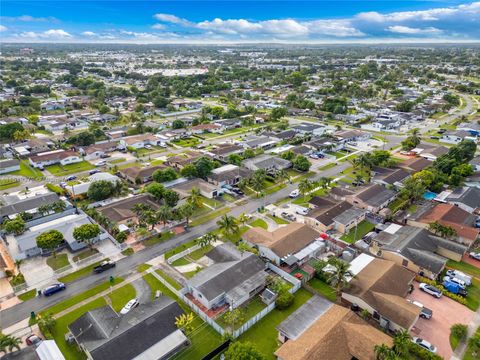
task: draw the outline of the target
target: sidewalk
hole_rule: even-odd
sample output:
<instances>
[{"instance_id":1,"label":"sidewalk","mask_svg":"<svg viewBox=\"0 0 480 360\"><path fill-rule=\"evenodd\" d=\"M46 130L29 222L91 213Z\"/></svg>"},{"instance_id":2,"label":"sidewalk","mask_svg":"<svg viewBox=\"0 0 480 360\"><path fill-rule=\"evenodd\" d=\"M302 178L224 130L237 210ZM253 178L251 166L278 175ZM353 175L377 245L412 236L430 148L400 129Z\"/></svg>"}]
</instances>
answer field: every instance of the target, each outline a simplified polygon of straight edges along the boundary
<instances>
[{"instance_id":1,"label":"sidewalk","mask_svg":"<svg viewBox=\"0 0 480 360\"><path fill-rule=\"evenodd\" d=\"M476 313L474 317L468 326L468 332L467 339L471 337L475 332L480 325L480 308L479 308ZM467 349L467 341L459 343L453 354L450 359L451 360L462 360L464 356Z\"/></svg>"}]
</instances>

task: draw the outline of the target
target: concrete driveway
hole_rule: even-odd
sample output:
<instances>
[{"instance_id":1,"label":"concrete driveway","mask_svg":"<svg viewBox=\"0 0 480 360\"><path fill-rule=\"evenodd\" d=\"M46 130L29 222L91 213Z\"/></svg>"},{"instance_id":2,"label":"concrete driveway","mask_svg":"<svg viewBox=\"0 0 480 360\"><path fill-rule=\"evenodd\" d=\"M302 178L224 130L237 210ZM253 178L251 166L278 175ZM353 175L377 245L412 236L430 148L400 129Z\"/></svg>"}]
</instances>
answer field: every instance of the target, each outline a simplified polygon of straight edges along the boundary
<instances>
[{"instance_id":1,"label":"concrete driveway","mask_svg":"<svg viewBox=\"0 0 480 360\"><path fill-rule=\"evenodd\" d=\"M410 299L415 300L421 303L426 307L432 310L433 314L432 318L428 320L420 318L410 332L412 336L420 337L428 341L438 348L437 353L445 359L450 359L453 352L449 344L450 327L454 324L459 323L468 325L476 314L465 306L445 296L438 299L424 292L418 288L419 283L415 283L415 291L407 297Z\"/></svg>"}]
</instances>

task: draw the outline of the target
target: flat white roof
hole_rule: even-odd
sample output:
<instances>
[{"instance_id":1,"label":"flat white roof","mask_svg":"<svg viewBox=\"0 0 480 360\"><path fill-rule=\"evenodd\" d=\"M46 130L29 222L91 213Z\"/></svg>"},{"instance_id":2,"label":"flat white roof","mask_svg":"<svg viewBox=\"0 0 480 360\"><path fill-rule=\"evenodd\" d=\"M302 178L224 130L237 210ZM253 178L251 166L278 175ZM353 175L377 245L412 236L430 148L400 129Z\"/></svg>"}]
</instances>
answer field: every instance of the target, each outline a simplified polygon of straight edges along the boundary
<instances>
[{"instance_id":1,"label":"flat white roof","mask_svg":"<svg viewBox=\"0 0 480 360\"><path fill-rule=\"evenodd\" d=\"M369 263L375 259L374 257L367 254L360 254L360 255L350 262L350 266L349 270L355 275L356 275L366 267Z\"/></svg>"},{"instance_id":2,"label":"flat white roof","mask_svg":"<svg viewBox=\"0 0 480 360\"><path fill-rule=\"evenodd\" d=\"M392 224L388 226L384 231L390 234L395 234L398 230L402 228L402 225L394 224Z\"/></svg>"},{"instance_id":3,"label":"flat white roof","mask_svg":"<svg viewBox=\"0 0 480 360\"><path fill-rule=\"evenodd\" d=\"M54 340L45 340L37 347L36 352L40 360L66 360Z\"/></svg>"}]
</instances>

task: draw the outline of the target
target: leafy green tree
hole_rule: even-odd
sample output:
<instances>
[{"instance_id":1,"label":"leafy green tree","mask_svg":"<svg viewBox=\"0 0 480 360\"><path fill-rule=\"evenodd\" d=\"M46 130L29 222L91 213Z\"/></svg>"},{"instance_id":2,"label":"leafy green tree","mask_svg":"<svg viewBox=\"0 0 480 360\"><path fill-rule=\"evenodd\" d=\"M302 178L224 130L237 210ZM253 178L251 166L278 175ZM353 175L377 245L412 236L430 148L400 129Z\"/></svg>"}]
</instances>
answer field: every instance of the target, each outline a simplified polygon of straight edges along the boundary
<instances>
[{"instance_id":1,"label":"leafy green tree","mask_svg":"<svg viewBox=\"0 0 480 360\"><path fill-rule=\"evenodd\" d=\"M179 194L173 190L169 189L167 189L164 191L163 198L164 204L170 207L175 207L177 204L179 200Z\"/></svg>"},{"instance_id":2,"label":"leafy green tree","mask_svg":"<svg viewBox=\"0 0 480 360\"><path fill-rule=\"evenodd\" d=\"M242 161L242 157L238 154L230 154L228 158L228 162L231 164L237 165L240 166Z\"/></svg>"},{"instance_id":3,"label":"leafy green tree","mask_svg":"<svg viewBox=\"0 0 480 360\"><path fill-rule=\"evenodd\" d=\"M145 190L150 194L158 201L159 201L162 199L163 199L166 189L163 185L155 182L146 186Z\"/></svg>"},{"instance_id":4,"label":"leafy green tree","mask_svg":"<svg viewBox=\"0 0 480 360\"><path fill-rule=\"evenodd\" d=\"M313 182L308 179L305 179L301 180L298 186L299 191L302 196L305 197L309 192L313 190L314 186L315 186Z\"/></svg>"},{"instance_id":5,"label":"leafy green tree","mask_svg":"<svg viewBox=\"0 0 480 360\"><path fill-rule=\"evenodd\" d=\"M188 203L185 203L180 206L179 207L177 210L181 218L184 218L186 222L186 223L188 227L189 221L189 220L193 215L195 211L195 210L194 206Z\"/></svg>"},{"instance_id":6,"label":"leafy green tree","mask_svg":"<svg viewBox=\"0 0 480 360\"><path fill-rule=\"evenodd\" d=\"M195 165L191 164L187 164L182 168L181 172L180 172L183 177L192 178L194 178L198 176L197 168Z\"/></svg>"},{"instance_id":7,"label":"leafy green tree","mask_svg":"<svg viewBox=\"0 0 480 360\"><path fill-rule=\"evenodd\" d=\"M159 221L163 222L164 227L168 221L172 219L172 211L171 207L167 206L168 205L164 205L160 207L157 213L158 219Z\"/></svg>"},{"instance_id":8,"label":"leafy green tree","mask_svg":"<svg viewBox=\"0 0 480 360\"><path fill-rule=\"evenodd\" d=\"M291 306L293 304L294 300L294 295L292 294L288 291L282 291L278 296L276 300L276 305L279 310L284 310Z\"/></svg>"},{"instance_id":9,"label":"leafy green tree","mask_svg":"<svg viewBox=\"0 0 480 360\"><path fill-rule=\"evenodd\" d=\"M227 312L224 316L224 320L227 325L228 326L231 333L235 330L235 325L239 325L244 321L245 315L244 310L243 312L241 308L237 308Z\"/></svg>"},{"instance_id":10,"label":"leafy green tree","mask_svg":"<svg viewBox=\"0 0 480 360\"><path fill-rule=\"evenodd\" d=\"M304 156L302 155L298 155L292 162L294 169L304 172L308 171L309 170L311 166L311 162Z\"/></svg>"},{"instance_id":11,"label":"leafy green tree","mask_svg":"<svg viewBox=\"0 0 480 360\"><path fill-rule=\"evenodd\" d=\"M453 325L450 328L450 335L455 338L462 342L465 341L468 335L468 325L458 323Z\"/></svg>"},{"instance_id":12,"label":"leafy green tree","mask_svg":"<svg viewBox=\"0 0 480 360\"><path fill-rule=\"evenodd\" d=\"M293 151L289 150L280 155L281 158L287 160L292 161L296 156L296 155Z\"/></svg>"},{"instance_id":13,"label":"leafy green tree","mask_svg":"<svg viewBox=\"0 0 480 360\"><path fill-rule=\"evenodd\" d=\"M215 233L209 232L199 238L197 238L195 242L202 248L205 248L212 244L211 243L216 241L218 240L218 236Z\"/></svg>"},{"instance_id":14,"label":"leafy green tree","mask_svg":"<svg viewBox=\"0 0 480 360\"><path fill-rule=\"evenodd\" d=\"M224 354L226 360L266 360L266 357L260 352L256 349L254 345L248 342L241 343L237 341L230 344L229 348L227 350Z\"/></svg>"},{"instance_id":15,"label":"leafy green tree","mask_svg":"<svg viewBox=\"0 0 480 360\"><path fill-rule=\"evenodd\" d=\"M100 180L98 181L94 181L89 187L87 194L88 198L95 201L100 201L108 198L114 194L115 190L115 186L112 182L105 180Z\"/></svg>"},{"instance_id":16,"label":"leafy green tree","mask_svg":"<svg viewBox=\"0 0 480 360\"><path fill-rule=\"evenodd\" d=\"M17 217L14 219L5 221L3 225L4 230L9 233L14 233L12 234L18 235L22 234L25 230L25 222L21 217Z\"/></svg>"},{"instance_id":17,"label":"leafy green tree","mask_svg":"<svg viewBox=\"0 0 480 360\"><path fill-rule=\"evenodd\" d=\"M203 178L201 179L206 179L207 177L211 172L213 170L215 166L212 160L206 157L203 157L198 160L197 160L195 164L197 171L198 177Z\"/></svg>"},{"instance_id":18,"label":"leafy green tree","mask_svg":"<svg viewBox=\"0 0 480 360\"><path fill-rule=\"evenodd\" d=\"M252 149L246 149L243 153L243 155L242 153L244 159L252 158L255 157L255 151Z\"/></svg>"},{"instance_id":19,"label":"leafy green tree","mask_svg":"<svg viewBox=\"0 0 480 360\"><path fill-rule=\"evenodd\" d=\"M287 109L284 107L277 107L272 109L269 116L272 121L277 121L281 119L283 117L287 115Z\"/></svg>"},{"instance_id":20,"label":"leafy green tree","mask_svg":"<svg viewBox=\"0 0 480 360\"><path fill-rule=\"evenodd\" d=\"M64 237L62 233L57 230L50 230L40 234L36 238L36 242L38 247L44 250L51 251L53 252L53 256L56 257L55 249L64 241Z\"/></svg>"},{"instance_id":21,"label":"leafy green tree","mask_svg":"<svg viewBox=\"0 0 480 360\"><path fill-rule=\"evenodd\" d=\"M99 236L101 232L99 226L96 224L83 224L80 226L75 228L73 232L73 236L78 242L82 242L86 244L91 249L93 249L93 243L95 239Z\"/></svg>"},{"instance_id":22,"label":"leafy green tree","mask_svg":"<svg viewBox=\"0 0 480 360\"><path fill-rule=\"evenodd\" d=\"M160 169L155 171L152 176L154 181L159 183L171 181L177 179L178 175L176 171L174 169L170 168L165 168L167 169Z\"/></svg>"}]
</instances>

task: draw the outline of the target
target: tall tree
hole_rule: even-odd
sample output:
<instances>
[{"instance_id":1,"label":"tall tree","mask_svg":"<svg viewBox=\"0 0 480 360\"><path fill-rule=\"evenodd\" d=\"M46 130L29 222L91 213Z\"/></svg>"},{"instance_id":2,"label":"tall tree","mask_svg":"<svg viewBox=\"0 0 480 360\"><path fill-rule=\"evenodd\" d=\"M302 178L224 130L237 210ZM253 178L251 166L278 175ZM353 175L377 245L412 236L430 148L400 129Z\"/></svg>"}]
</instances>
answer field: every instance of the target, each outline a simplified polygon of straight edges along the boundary
<instances>
[{"instance_id":1,"label":"tall tree","mask_svg":"<svg viewBox=\"0 0 480 360\"><path fill-rule=\"evenodd\" d=\"M329 264L332 265L332 271L327 273L328 282L334 287L337 295L338 300L341 296L342 292L345 287L354 276L352 272L349 270L350 266L349 264L337 258L334 257L329 260Z\"/></svg>"},{"instance_id":2,"label":"tall tree","mask_svg":"<svg viewBox=\"0 0 480 360\"><path fill-rule=\"evenodd\" d=\"M99 226L96 224L84 224L80 226L75 228L73 232L73 236L78 242L82 242L86 244L92 251L94 241L100 234L101 232Z\"/></svg>"},{"instance_id":3,"label":"tall tree","mask_svg":"<svg viewBox=\"0 0 480 360\"><path fill-rule=\"evenodd\" d=\"M203 205L202 198L200 192L200 191L197 187L193 187L190 191L189 195L186 200L189 204L196 208L201 208Z\"/></svg>"},{"instance_id":4,"label":"tall tree","mask_svg":"<svg viewBox=\"0 0 480 360\"><path fill-rule=\"evenodd\" d=\"M239 231L239 227L236 219L232 216L226 214L221 217L221 219L217 221L217 225L219 226L220 230L224 236L231 236L237 234Z\"/></svg>"},{"instance_id":5,"label":"tall tree","mask_svg":"<svg viewBox=\"0 0 480 360\"><path fill-rule=\"evenodd\" d=\"M56 257L56 253L55 249L64 241L64 237L62 233L57 230L50 230L45 232L44 232L37 236L36 241L38 247L44 250L52 251L54 257Z\"/></svg>"}]
</instances>

